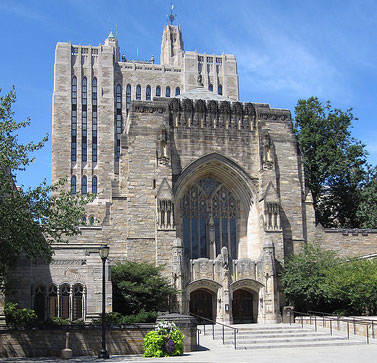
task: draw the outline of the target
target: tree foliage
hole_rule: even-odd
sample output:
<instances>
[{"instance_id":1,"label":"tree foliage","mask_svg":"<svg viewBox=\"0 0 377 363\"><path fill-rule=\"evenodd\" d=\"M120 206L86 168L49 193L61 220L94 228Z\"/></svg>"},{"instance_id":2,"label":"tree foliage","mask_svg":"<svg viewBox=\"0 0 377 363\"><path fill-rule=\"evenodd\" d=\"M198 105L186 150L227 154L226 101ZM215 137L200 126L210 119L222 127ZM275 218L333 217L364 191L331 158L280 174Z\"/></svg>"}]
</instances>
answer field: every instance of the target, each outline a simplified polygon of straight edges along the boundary
<instances>
[{"instance_id":1,"label":"tree foliage","mask_svg":"<svg viewBox=\"0 0 377 363\"><path fill-rule=\"evenodd\" d=\"M318 244L305 244L302 252L295 255L290 258L285 265L282 276L282 280L285 294L289 304L294 305L296 310L304 312L309 310L326 311L332 311L334 302L330 295L326 283L327 271L338 264L339 260L335 256L334 252L330 251L326 251Z\"/></svg>"},{"instance_id":2,"label":"tree foliage","mask_svg":"<svg viewBox=\"0 0 377 363\"><path fill-rule=\"evenodd\" d=\"M293 305L297 311L306 312L310 310L332 313L334 312L360 315L377 313L377 260L354 259L348 260L337 258L333 251L326 251L318 244L307 244L301 253L291 257L285 264L282 279L286 296L288 303Z\"/></svg>"},{"instance_id":3,"label":"tree foliage","mask_svg":"<svg viewBox=\"0 0 377 363\"><path fill-rule=\"evenodd\" d=\"M64 179L53 185L48 185L45 181L37 187L25 189L16 185L15 173L26 168L33 160L31 153L42 148L47 140L47 136L38 143L30 142L26 144L19 143L17 132L30 125L30 119L20 122L15 121L12 106L16 99L14 89L4 96L0 95L0 247L0 289L6 288L6 282L9 281L10 273L16 266L17 260L20 255L33 259L40 258L47 262L51 259L51 243L64 241L65 237L79 233L78 226L84 213L84 205L91 200L93 196L72 196L70 192L64 189Z\"/></svg>"},{"instance_id":4,"label":"tree foliage","mask_svg":"<svg viewBox=\"0 0 377 363\"><path fill-rule=\"evenodd\" d=\"M127 261L123 263L118 263L113 266L111 275L113 291L113 310L124 315L137 315L143 308L146 312L157 311L160 307L167 306L169 296L176 294L176 290L171 286L168 280L161 275L163 266L156 267L152 264Z\"/></svg>"},{"instance_id":5,"label":"tree foliage","mask_svg":"<svg viewBox=\"0 0 377 363\"><path fill-rule=\"evenodd\" d=\"M314 97L304 100L299 100L295 110L296 117L294 123L295 130L303 156L305 171L306 184L310 189L312 193L317 220L326 227L347 227L352 228L377 226L377 211L369 215L366 210L371 203L376 199L377 186L376 173L366 162L367 153L363 144L351 136L352 121L357 120L349 109L345 111L332 107L329 101L324 104Z\"/></svg>"}]
</instances>

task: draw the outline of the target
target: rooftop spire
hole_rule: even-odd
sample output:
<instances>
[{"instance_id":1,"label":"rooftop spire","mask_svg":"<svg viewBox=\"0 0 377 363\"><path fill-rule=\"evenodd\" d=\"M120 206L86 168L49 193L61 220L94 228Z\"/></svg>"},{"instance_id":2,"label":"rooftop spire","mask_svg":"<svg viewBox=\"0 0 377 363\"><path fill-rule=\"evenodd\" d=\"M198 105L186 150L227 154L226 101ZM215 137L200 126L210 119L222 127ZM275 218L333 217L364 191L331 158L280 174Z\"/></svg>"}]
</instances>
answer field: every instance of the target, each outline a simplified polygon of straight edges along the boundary
<instances>
[{"instance_id":1,"label":"rooftop spire","mask_svg":"<svg viewBox=\"0 0 377 363\"><path fill-rule=\"evenodd\" d=\"M175 21L175 16L177 16L173 13L174 7L173 3L171 3L171 10L169 15L168 16L169 20L171 24L172 26L173 24L174 19Z\"/></svg>"}]
</instances>

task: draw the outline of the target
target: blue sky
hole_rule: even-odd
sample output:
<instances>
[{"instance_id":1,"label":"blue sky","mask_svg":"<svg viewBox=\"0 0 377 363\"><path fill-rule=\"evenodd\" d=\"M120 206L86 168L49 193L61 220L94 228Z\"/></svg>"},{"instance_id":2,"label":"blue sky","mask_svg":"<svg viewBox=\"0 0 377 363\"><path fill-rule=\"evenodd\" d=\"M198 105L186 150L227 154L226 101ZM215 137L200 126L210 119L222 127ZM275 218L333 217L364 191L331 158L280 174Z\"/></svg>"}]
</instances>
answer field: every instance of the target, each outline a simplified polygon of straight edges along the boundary
<instances>
[{"instance_id":1,"label":"blue sky","mask_svg":"<svg viewBox=\"0 0 377 363\"><path fill-rule=\"evenodd\" d=\"M354 122L352 135L366 144L370 164L377 165L377 108L377 1L318 0L314 1L266 0L178 0L174 2L177 23L181 25L185 50L198 50L198 52L235 54L238 62L241 101L264 102L276 108L287 108L293 112L298 99L317 95L322 101L331 100L334 107L345 109L353 107L353 113L360 119ZM110 28L117 33L121 50L129 59L149 59L153 55L159 61L162 32L170 6L170 1L160 0L90 0L36 0L0 0L1 47L0 60L0 86L3 95L15 84L18 99L14 108L17 120L22 120L29 116L32 122L30 127L19 135L22 141L39 141L46 133L51 134L51 109L53 86L53 71L55 46L58 41L70 41L74 44L97 45L107 37ZM51 146L49 141L43 150L35 153L36 161L24 172L18 174L18 184L35 185L44 179L50 180L50 158Z\"/></svg>"}]
</instances>

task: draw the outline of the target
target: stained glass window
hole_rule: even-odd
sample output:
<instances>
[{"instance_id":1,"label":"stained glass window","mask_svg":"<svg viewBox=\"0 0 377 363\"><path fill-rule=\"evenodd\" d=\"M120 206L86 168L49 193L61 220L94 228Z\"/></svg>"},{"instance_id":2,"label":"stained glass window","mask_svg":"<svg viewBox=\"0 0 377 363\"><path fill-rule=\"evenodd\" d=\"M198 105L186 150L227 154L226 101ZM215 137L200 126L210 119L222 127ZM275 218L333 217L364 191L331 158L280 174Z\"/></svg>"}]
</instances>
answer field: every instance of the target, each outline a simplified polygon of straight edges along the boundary
<instances>
[{"instance_id":1,"label":"stained glass window","mask_svg":"<svg viewBox=\"0 0 377 363\"><path fill-rule=\"evenodd\" d=\"M237 258L237 221L239 217L239 203L227 187L213 177L208 176L201 179L189 187L180 202L182 222L182 227L185 255L193 259L204 257L210 257L209 242L209 224L213 222L216 250L216 257L220 252L222 247L227 247L230 255L233 259Z\"/></svg>"}]
</instances>

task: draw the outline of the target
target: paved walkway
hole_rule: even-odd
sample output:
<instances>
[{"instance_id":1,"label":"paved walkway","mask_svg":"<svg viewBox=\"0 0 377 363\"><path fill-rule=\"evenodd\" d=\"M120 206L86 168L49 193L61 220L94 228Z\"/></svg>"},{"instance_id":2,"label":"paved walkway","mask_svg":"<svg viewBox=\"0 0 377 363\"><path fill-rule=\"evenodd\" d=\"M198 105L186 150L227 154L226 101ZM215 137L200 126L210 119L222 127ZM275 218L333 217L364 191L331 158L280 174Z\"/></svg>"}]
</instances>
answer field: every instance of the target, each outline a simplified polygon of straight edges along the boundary
<instances>
[{"instance_id":1,"label":"paved walkway","mask_svg":"<svg viewBox=\"0 0 377 363\"><path fill-rule=\"evenodd\" d=\"M322 347L298 348L285 348L262 350L235 350L230 346L223 346L219 340L213 341L211 336L204 336L200 335L200 344L202 348L200 351L187 353L179 357L157 358L145 358L140 355L112 356L107 362L139 362L178 363L191 362L212 363L225 362L230 363L234 362L241 363L319 363L368 363L377 361L377 340L371 340L371 344L359 345ZM68 362L63 360L55 358L11 358L2 360L7 363L14 362ZM68 361L78 363L84 362L103 361L95 357L77 357ZM354 339L362 339L364 342L364 338L351 338Z\"/></svg>"}]
</instances>

